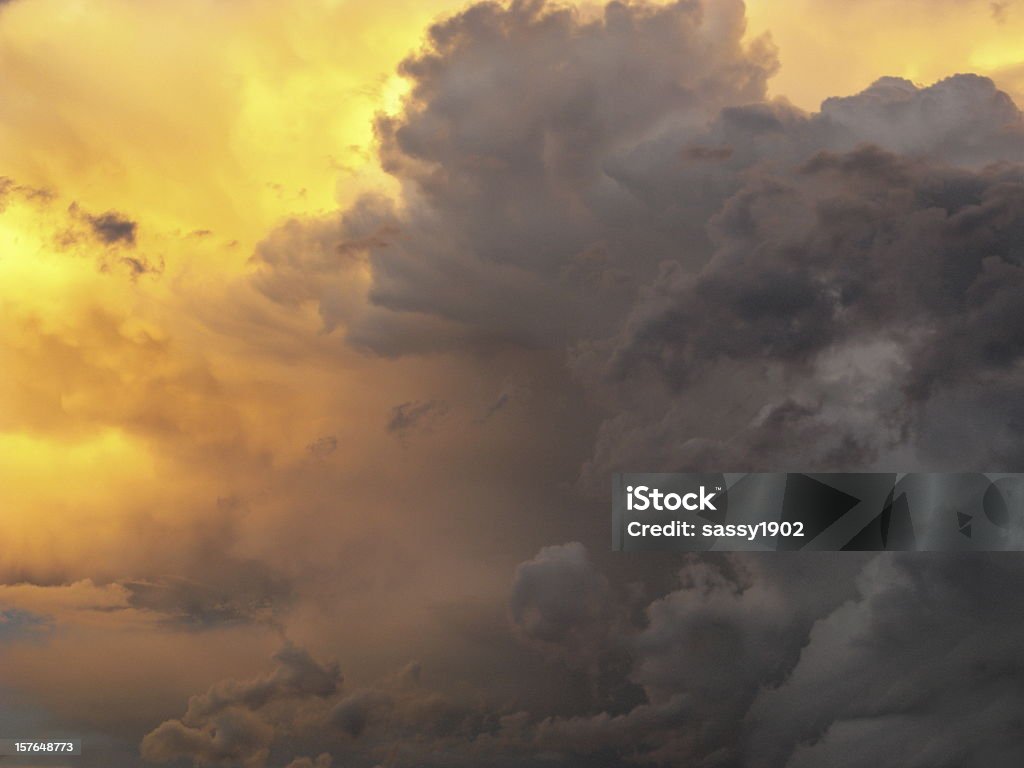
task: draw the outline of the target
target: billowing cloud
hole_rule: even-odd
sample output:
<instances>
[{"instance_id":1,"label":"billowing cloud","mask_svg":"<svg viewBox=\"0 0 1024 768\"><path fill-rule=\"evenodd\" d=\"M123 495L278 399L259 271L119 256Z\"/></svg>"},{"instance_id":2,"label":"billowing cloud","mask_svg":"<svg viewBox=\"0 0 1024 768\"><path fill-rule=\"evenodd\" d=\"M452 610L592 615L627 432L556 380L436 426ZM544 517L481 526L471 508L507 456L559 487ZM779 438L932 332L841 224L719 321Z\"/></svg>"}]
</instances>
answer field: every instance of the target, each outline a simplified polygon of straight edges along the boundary
<instances>
[{"instance_id":1,"label":"billowing cloud","mask_svg":"<svg viewBox=\"0 0 1024 768\"><path fill-rule=\"evenodd\" d=\"M141 744L141 754L147 761L168 762L184 757L192 760L195 765L241 765L247 768L263 768L269 755L275 734L274 721L263 716L262 711L278 702L299 703L311 698L327 699L339 691L343 679L336 663L320 664L306 651L289 643L273 657L279 666L272 674L246 681L227 680L212 686L205 694L192 697L182 719L168 720L146 735ZM315 766L320 767L324 761L318 760Z\"/></svg>"},{"instance_id":2,"label":"billowing cloud","mask_svg":"<svg viewBox=\"0 0 1024 768\"><path fill-rule=\"evenodd\" d=\"M403 112L380 121L382 162L402 184L401 206L371 197L309 231L330 233L323 253L358 253L358 268L330 258L313 270L278 269L281 259L258 259L257 285L271 298L293 280L331 332L343 332L354 347L389 356L444 353L493 360L520 348L560 350L568 364L560 375L581 387L598 412L584 479L602 494L608 472L628 466L652 469L860 469L898 462L903 466L1013 468L1019 456L1016 407L1021 349L1011 307L1017 306L1024 131L1018 107L987 78L962 74L925 87L891 76L852 96L831 98L812 114L764 94L774 58L766 42L743 45L740 8L723 5L609 6L599 20L537 5L478 6L433 29L429 48L403 65L413 84ZM866 560L847 561L833 588L805 586L820 560L777 565L756 557L692 561L635 616L627 589L606 579L579 543L543 549L516 569L508 606L514 631L552 663L583 669L617 696L558 714L494 709L471 743L490 759L551 755L576 765L628 754L642 762L720 766L748 764L763 737L763 766L800 765L847 750L858 734L880 734L886 723L854 723L849 696L805 728L781 738L789 719L771 707L789 689L795 706L812 707L811 687L795 688L820 632L872 598L855 578ZM336 709L339 724L356 735L391 705L385 696L363 692ZM267 241L300 259L302 233ZM637 72L622 33L646 46L643 67ZM866 664L848 675L882 685L898 671L875 677ZM513 67L503 53L510 40L531 54ZM352 301L352 279L334 288L346 273L365 281L365 297ZM696 57L667 90L658 78ZM658 67L663 40L671 41L674 63ZM911 578L927 579L927 567L906 562ZM1004 763L1013 752L1000 744L990 754ZM459 764L458 750L449 747L441 764ZM713 97L700 91L703 78L716 82ZM500 81L502 104L485 88Z\"/></svg>"},{"instance_id":3,"label":"billowing cloud","mask_svg":"<svg viewBox=\"0 0 1024 768\"><path fill-rule=\"evenodd\" d=\"M378 121L383 167L403 182L403 209L388 201L368 197L343 214L333 232L327 225L276 234L257 251L260 288L270 297L302 296L316 300L327 328L343 325L351 342L384 354L458 346L476 348L510 343L548 345L600 328L673 245L682 230L652 227L654 212L608 175L607 162L617 153L672 126L700 126L723 106L761 99L776 59L765 39L744 45L743 4L731 0L706 6L682 2L663 6L610 3L600 18L590 19L577 10L536 3L480 4L431 28L428 50L403 62L402 71L413 83L402 114ZM360 307L338 290L349 260L358 256L370 271L369 306ZM300 243L330 234L330 244L306 249ZM651 236L638 244L629 234L643 231Z\"/></svg>"},{"instance_id":4,"label":"billowing cloud","mask_svg":"<svg viewBox=\"0 0 1024 768\"><path fill-rule=\"evenodd\" d=\"M265 763L272 734L272 728L250 713L243 710L234 709L218 713L201 727L190 727L179 721L168 721L146 736L142 743L141 752L144 759L156 762L165 762L181 758L189 758L197 766L227 766L240 765L246 768L258 768Z\"/></svg>"},{"instance_id":5,"label":"billowing cloud","mask_svg":"<svg viewBox=\"0 0 1024 768\"><path fill-rule=\"evenodd\" d=\"M566 653L571 660L586 663L604 644L612 613L612 598L607 580L593 568L582 545L575 542L567 545L546 547L532 560L522 564L517 568L512 584L509 609L512 622L526 640L544 648Z\"/></svg>"},{"instance_id":6,"label":"billowing cloud","mask_svg":"<svg viewBox=\"0 0 1024 768\"><path fill-rule=\"evenodd\" d=\"M965 420L962 435L934 425L940 402L983 403L983 411L1018 384L1013 363L1021 356L1014 324L1004 313L1020 270L1022 169L1008 164L977 167L1021 152L1021 114L986 81L964 76L922 90L884 81L838 108L827 103L820 115L756 123L736 121L736 111L711 130L714 136L740 124L753 135L741 145L757 147L757 134L768 132L773 142L742 173L743 182L708 223L716 250L698 271L670 264L631 311L615 341L593 345L581 355L581 365L601 367L598 377L625 389L652 385L662 399L648 412L664 414L655 424L646 414L620 415L606 423L602 440L630 451L617 459L609 445L599 445L600 469L625 458L686 466L768 467L771 461L832 468L866 467L896 457L925 466L1014 466L1017 437L1003 426L984 443L965 443L977 422ZM718 399L705 420L685 403L711 395L707 381L718 382ZM900 146L912 135L923 135L916 152L903 156L878 145ZM928 109L931 131L905 130L905 122ZM657 431L690 433L669 454ZM890 102L888 130L872 130L883 113L877 102ZM730 392L728 379L737 377L760 384ZM971 371L972 382L959 378L958 371Z\"/></svg>"},{"instance_id":7,"label":"billowing cloud","mask_svg":"<svg viewBox=\"0 0 1024 768\"><path fill-rule=\"evenodd\" d=\"M859 598L841 607L816 625L793 673L780 686L763 692L751 711L751 765L780 765L788 752L788 765L851 764L841 752L858 744L860 753L881 765L1012 765L1024 755L1019 739L1012 735L1021 714L1014 692L1019 674L1012 650L1023 628L1017 612L1004 613L998 594L1020 580L1020 569L1012 562L996 558L959 557L915 558L905 556L877 558L859 579Z\"/></svg>"},{"instance_id":8,"label":"billowing cloud","mask_svg":"<svg viewBox=\"0 0 1024 768\"><path fill-rule=\"evenodd\" d=\"M309 696L327 697L335 693L341 685L342 676L336 663L322 665L312 658L308 652L291 644L287 645L273 657L279 665L273 675L249 681L229 681L212 687L206 694L192 698L183 720L189 723L201 723L223 710L239 707L251 710L259 710L274 701L285 698L303 698Z\"/></svg>"},{"instance_id":9,"label":"billowing cloud","mask_svg":"<svg viewBox=\"0 0 1024 768\"><path fill-rule=\"evenodd\" d=\"M763 99L774 58L764 41L742 45L742 7L724 3L702 8L685 3L656 8L610 5L599 20L534 4L477 7L433 28L430 49L402 65L414 84L402 113L381 121L382 161L404 186L403 208L367 198L330 223L310 229L329 252L356 254L369 281L365 300L354 300L344 258L294 273L263 252L257 285L272 298L296 291L317 303L327 329L341 325L353 345L386 354L555 344L572 352L585 385L616 412L605 424L586 475L594 478L628 461L674 466L764 467L769 456L824 467L872 466L894 455L919 466L949 460L944 446L964 443L938 423L947 402L984 409L992 396L949 378L955 370L992 370L992 392L1013 389L1014 325L999 307L1013 307L1020 169L1024 156L1024 124L1014 102L985 78L963 74L923 88L900 78L884 78L855 96L827 99L817 114ZM966 464L1008 467L1016 437L1003 426ZM272 248L303 255L306 229L274 235ZM538 66L509 66L502 46L539 51L525 58ZM641 90L616 74L627 70L652 81ZM718 401L709 408L687 406L713 392ZM517 106L507 118L488 98ZM526 101L509 98L518 88L532 95ZM483 90L500 76L503 91Z\"/></svg>"}]
</instances>

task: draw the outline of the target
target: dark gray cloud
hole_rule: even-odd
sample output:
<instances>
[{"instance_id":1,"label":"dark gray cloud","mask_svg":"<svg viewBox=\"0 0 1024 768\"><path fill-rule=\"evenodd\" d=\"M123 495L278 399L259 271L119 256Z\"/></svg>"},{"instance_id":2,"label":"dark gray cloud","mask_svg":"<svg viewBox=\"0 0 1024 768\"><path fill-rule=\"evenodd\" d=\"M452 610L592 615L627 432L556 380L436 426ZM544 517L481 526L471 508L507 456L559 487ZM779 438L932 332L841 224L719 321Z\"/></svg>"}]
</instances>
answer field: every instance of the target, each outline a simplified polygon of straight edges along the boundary
<instances>
[{"instance_id":1,"label":"dark gray cloud","mask_svg":"<svg viewBox=\"0 0 1024 768\"><path fill-rule=\"evenodd\" d=\"M135 245L138 226L136 222L115 211L110 211L99 215L84 214L86 219L89 224L94 235L102 242L108 245L120 244L131 247Z\"/></svg>"},{"instance_id":2,"label":"dark gray cloud","mask_svg":"<svg viewBox=\"0 0 1024 768\"><path fill-rule=\"evenodd\" d=\"M55 246L63 250L82 244L105 246L95 256L99 270L106 273L112 272L116 269L123 269L133 281L147 275L160 276L165 270L165 260L162 255L143 253L136 249L139 224L121 212L111 210L101 214L94 214L83 209L76 201L67 206L69 219L68 225L56 234ZM9 180L0 178L0 211L5 197L12 193L20 194L24 199L44 204L56 199L56 195L46 190L16 185Z\"/></svg>"},{"instance_id":3,"label":"dark gray cloud","mask_svg":"<svg viewBox=\"0 0 1024 768\"><path fill-rule=\"evenodd\" d=\"M646 460L765 468L770 460L844 469L869 466L903 448L916 463L948 462L955 443L959 469L1016 466L1020 457L1016 439L995 441L968 457L961 443L936 442L929 424L931 397L958 392L964 406L978 397L995 406L985 389L1004 392L1021 384L1014 366L1024 349L1013 309L1021 301L1021 235L1024 230L1024 173L1019 167L957 168L904 157L867 145L847 152L819 152L788 173L760 173L725 203L710 225L718 247L710 261L697 272L670 265L631 314L615 342L590 347L580 359L601 367L599 376L626 390L653 382L665 411L707 395L702 380L726 375L764 382L741 393L719 390L718 397L738 408L731 418L716 411L714 421L694 422L673 457L651 454ZM608 431L607 438L621 444L643 443L643 437ZM649 430L647 414L638 414L630 429ZM977 423L967 418L960 429L975 430ZM1003 413L1012 412L1013 398L1004 400Z\"/></svg>"},{"instance_id":4,"label":"dark gray cloud","mask_svg":"<svg viewBox=\"0 0 1024 768\"><path fill-rule=\"evenodd\" d=\"M520 565L515 572L509 602L510 617L513 625L526 640L544 650L566 655L572 661L585 664L593 662L595 656L604 646L611 623L612 597L607 579L593 567L582 544L574 543L544 548L531 560Z\"/></svg>"},{"instance_id":5,"label":"dark gray cloud","mask_svg":"<svg viewBox=\"0 0 1024 768\"><path fill-rule=\"evenodd\" d=\"M858 754L878 765L1003 766L1018 764L1024 755L1024 742L1019 738L1021 667L1012 648L1018 645L1024 624L1006 596L1021 580L1021 570L1014 557L904 556L878 557L861 576L858 597L816 624L797 665L784 683L761 694L751 711L750 765L851 765L851 756L842 752L857 745Z\"/></svg>"},{"instance_id":6,"label":"dark gray cloud","mask_svg":"<svg viewBox=\"0 0 1024 768\"><path fill-rule=\"evenodd\" d=\"M1015 397L995 397L1019 389L1017 323L1006 314L1020 265L1022 128L1019 110L986 79L964 74L922 89L900 79L884 78L859 95L824 102L821 113L807 115L780 103L728 108L698 137L662 138L637 147L620 161L623 176L653 196L686 195L686 189L719 190L714 212L703 221L712 247L704 264L694 267L679 259L663 262L661 275L641 292L613 338L577 346L576 369L616 412L601 427L595 453L584 474L596 488L607 471L620 466L855 469L897 461L901 467L958 468L1016 466ZM726 157L699 161L697 173L672 169L664 160L679 145L734 148ZM955 425L938 402L975 412ZM971 437L979 421L992 425L995 439L978 442Z\"/></svg>"},{"instance_id":7,"label":"dark gray cloud","mask_svg":"<svg viewBox=\"0 0 1024 768\"><path fill-rule=\"evenodd\" d=\"M379 691L368 690L354 693L341 700L332 710L330 719L332 724L353 738L358 738L364 734L372 719L385 716L392 709L393 701L391 697Z\"/></svg>"},{"instance_id":8,"label":"dark gray cloud","mask_svg":"<svg viewBox=\"0 0 1024 768\"><path fill-rule=\"evenodd\" d=\"M783 683L797 664L816 623L858 596L853 578L867 561L862 555L837 563L820 553L780 559L731 556L689 557L679 573L676 588L646 605L642 623L623 622L610 605L629 603L621 597L580 621L576 612L556 607L557 627L589 625L591 642L626 651L623 673L634 684L629 693L639 696L632 705L617 711L599 706L575 715L541 717L525 711L501 715L498 729L478 735L477 746L499 765L501 755L515 755L527 762L533 754L575 765L605 765L627 756L641 764L738 766L749 764L747 716L763 691ZM510 594L510 611L521 601L523 573L538 569L538 564L562 560L587 573L587 580L600 583L603 596L610 587L594 569L579 544L548 548L520 567ZM541 592L562 598L586 592L578 573L568 577L546 568L532 577ZM550 656L553 646L560 647L566 663L572 663L581 646L573 632L548 632L540 649ZM832 579L816 591L802 588L828 561L833 566Z\"/></svg>"},{"instance_id":9,"label":"dark gray cloud","mask_svg":"<svg viewBox=\"0 0 1024 768\"><path fill-rule=\"evenodd\" d=\"M769 767L825 765L863 765L866 758L882 766L1013 766L1024 757L1020 731L1020 666L1015 652L1023 626L1020 611L1007 611L1007 594L1021 578L1020 568L1010 559L984 556L896 555L844 562L829 556L828 565L846 570L821 589L800 588L805 579L821 572L825 559L781 562L768 558L732 558L732 567L697 557L682 572L682 587L648 606L649 625L635 636L633 676L643 684L648 701L625 714L553 719L506 729L503 738L525 740L566 755L614 750L654 764ZM854 582L845 577L866 565Z\"/></svg>"},{"instance_id":10,"label":"dark gray cloud","mask_svg":"<svg viewBox=\"0 0 1024 768\"><path fill-rule=\"evenodd\" d=\"M454 697L426 685L417 663L369 687L343 691L338 674L293 647L280 654L278 672L252 681L219 684L191 702L186 716L157 727L143 742L143 756L154 761L188 757L200 765L263 766L285 745L320 744L344 764L374 764L386 756L392 765L468 766L613 765L625 760L643 765L788 767L818 765L860 765L865 753L882 766L1013 766L1024 757L1019 737L1021 666L1017 657L1024 625L1019 611L1005 611L1007 590L1017 589L1021 571L1010 559L984 556L795 554L786 557L725 555L688 557L679 571L676 588L647 604L641 624L622 623L606 598L611 587L578 544L547 548L520 567L511 584L509 611L522 637L553 663L573 665L581 648L627 648L629 661L622 670L640 696L618 712L595 703L575 713L550 715L471 697ZM571 596L581 597L584 609L571 607ZM586 628L587 642L581 646L579 628ZM532 612L535 622L515 619Z\"/></svg>"}]
</instances>

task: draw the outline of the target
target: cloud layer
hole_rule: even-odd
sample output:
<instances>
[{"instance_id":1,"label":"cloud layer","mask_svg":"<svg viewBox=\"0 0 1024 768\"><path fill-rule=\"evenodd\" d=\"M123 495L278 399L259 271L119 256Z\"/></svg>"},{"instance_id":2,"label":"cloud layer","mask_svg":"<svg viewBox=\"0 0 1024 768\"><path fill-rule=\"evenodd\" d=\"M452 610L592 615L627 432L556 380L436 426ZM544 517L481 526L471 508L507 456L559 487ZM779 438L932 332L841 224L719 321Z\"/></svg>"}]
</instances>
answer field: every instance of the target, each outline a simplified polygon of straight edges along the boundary
<instances>
[{"instance_id":1,"label":"cloud layer","mask_svg":"<svg viewBox=\"0 0 1024 768\"><path fill-rule=\"evenodd\" d=\"M615 470L1018 469L1020 464L1024 201L1024 126L1015 102L986 77L962 73L925 86L894 76L828 98L813 112L771 95L794 59L751 29L739 0L620 3L578 8L528 0L475 4L436 22L400 66L401 77L349 76L337 57L358 59L421 11L390 4L381 23L358 24L351 3L302 11L246 1L203 17L225 50L197 39L153 49L176 64L187 46L187 111L144 70L145 97L121 100L98 88L83 119L72 98L43 121L26 98L0 110L0 129L39 135L0 186L0 274L22 289L3 288L0 485L17 489L0 524L0 672L0 715L89 737L83 768L145 764L309 768L668 765L773 768L863 764L965 768L1020 765L1018 568L1006 557L813 555L623 558L608 552L607 475ZM32 2L3 9L0 48L15 87L28 72L50 73L28 52ZM52 64L92 84L129 71L119 46L107 56ZM102 143L82 125L121 125L124 103L158 116L151 131L106 130ZM375 158L387 179L369 173L369 128L341 129L377 102ZM158 3L149 11L170 36L201 29L194 15L179 29ZM208 129L191 144L177 122L193 111ZM871 0L872 24L910 6ZM107 17L97 13L73 27L89 41ZM939 9L954 16L979 4L948 2ZM63 155L50 134L78 136ZM340 174L337 200L321 183Z\"/></svg>"}]
</instances>

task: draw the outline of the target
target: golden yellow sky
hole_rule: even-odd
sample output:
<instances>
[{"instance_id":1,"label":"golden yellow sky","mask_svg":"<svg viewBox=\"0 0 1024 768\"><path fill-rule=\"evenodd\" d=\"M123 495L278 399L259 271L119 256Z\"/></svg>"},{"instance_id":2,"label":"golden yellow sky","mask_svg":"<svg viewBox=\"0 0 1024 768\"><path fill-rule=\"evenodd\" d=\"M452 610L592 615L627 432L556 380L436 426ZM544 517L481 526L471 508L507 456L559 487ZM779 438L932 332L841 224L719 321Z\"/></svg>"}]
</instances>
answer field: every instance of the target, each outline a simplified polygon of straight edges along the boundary
<instances>
[{"instance_id":1,"label":"golden yellow sky","mask_svg":"<svg viewBox=\"0 0 1024 768\"><path fill-rule=\"evenodd\" d=\"M781 68L770 89L774 95L785 95L804 109L814 109L824 97L856 93L882 74L904 77L924 85L955 73L968 72L991 76L1007 91L1018 93L1024 80L1020 71L1024 58L1019 42L1024 25L1024 6L1016 2L994 3L983 0L866 0L857 3L838 0L748 0L749 31L769 30L780 52Z\"/></svg>"}]
</instances>

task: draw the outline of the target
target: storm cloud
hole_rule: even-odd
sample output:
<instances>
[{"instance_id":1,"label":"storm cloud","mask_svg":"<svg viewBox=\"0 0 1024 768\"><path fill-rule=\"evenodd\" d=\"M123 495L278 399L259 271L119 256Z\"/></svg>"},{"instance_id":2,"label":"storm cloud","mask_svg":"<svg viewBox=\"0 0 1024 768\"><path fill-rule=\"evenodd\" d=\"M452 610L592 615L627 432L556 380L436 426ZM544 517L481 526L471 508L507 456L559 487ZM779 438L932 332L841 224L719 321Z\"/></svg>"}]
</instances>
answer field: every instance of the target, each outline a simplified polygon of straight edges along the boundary
<instances>
[{"instance_id":1,"label":"storm cloud","mask_svg":"<svg viewBox=\"0 0 1024 768\"><path fill-rule=\"evenodd\" d=\"M700 127L722 107L761 99L776 62L769 41L759 39L745 46L743 4L729 0L708 5L683 1L663 6L611 3L598 19L585 18L581 11L531 2L479 4L430 28L426 52L407 59L400 69L413 84L402 115L377 121L382 167L401 180L406 193L401 211L385 199L365 198L340 216L333 231L324 223L307 231L335 238L331 246L299 249L295 240L314 236L292 225L258 251L259 285L270 297L299 293L317 300L327 328L342 324L351 343L382 354L514 344L548 345L593 332L620 313L637 281L653 276L659 258L673 251L688 222L654 224L671 221L608 175L608 162L620 152L671 127ZM355 259L363 259L373 274L366 307L339 295L328 285ZM326 262L317 253L339 253Z\"/></svg>"},{"instance_id":2,"label":"storm cloud","mask_svg":"<svg viewBox=\"0 0 1024 768\"><path fill-rule=\"evenodd\" d=\"M327 329L340 325L352 345L382 354L499 351L509 345L562 348L586 390L610 411L583 477L598 479L617 466L766 468L794 463L808 468L863 469L896 457L911 467L1006 468L1018 458L1014 391L1021 338L1013 313L1020 267L1024 129L1018 108L986 78L961 74L924 88L898 78L882 78L860 94L827 99L816 114L763 98L775 57L764 39L743 46L743 6L727 2L651 7L611 3L599 19L537 3L477 6L432 28L429 49L402 64L413 85L402 115L380 119L381 160L404 187L403 208L370 197L313 230L341 258L298 274L263 255L257 285L274 297L298 279L303 295L317 301ZM964 439L942 416L953 407L972 411L996 433L963 456ZM353 259L371 273L364 299L334 290ZM268 241L303 258L302 238ZM985 416L996 398L1005 404L998 418Z\"/></svg>"},{"instance_id":3,"label":"storm cloud","mask_svg":"<svg viewBox=\"0 0 1024 768\"><path fill-rule=\"evenodd\" d=\"M401 205L371 196L310 229L322 243L314 270L281 269L282 258L257 258L256 284L270 297L294 290L317 305L325 327L364 352L388 357L454 355L490 362L522 349L560 352L561 373L591 404L590 449L580 462L576 494L601 498L613 470L724 470L1013 469L1020 465L1024 279L1024 124L1017 106L987 78L963 73L927 86L885 76L855 95L829 98L813 113L765 95L777 62L770 40L745 42L741 4L680 2L659 7L610 3L599 16L538 3L479 4L432 28L426 48L401 66L413 85L400 113L378 121L382 165L402 184ZM608 765L628 757L641 763L712 766L853 764L862 740L880 765L1014 765L1021 757L1014 724L1012 647L979 628L1001 623L995 594L1016 570L983 558L794 558L726 557L689 560L670 585L647 591L634 571L574 544L545 547L515 570L507 603L511 629L525 647L617 694L614 703L595 695L571 714L492 708L463 748L498 765L511 754L524 766L541 755L573 765ZM386 700L365 694L337 710L350 733L360 732ZM266 242L300 260L304 229L289 239L283 230ZM460 749L447 744L438 764L461 764ZM362 297L341 276L369 274ZM978 717L956 716L958 700L979 709ZM999 714L980 705L986 700L1007 702ZM918 632L932 637L914 658ZM1020 631L1016 611L1002 635ZM996 692L996 668L1010 676Z\"/></svg>"}]
</instances>

